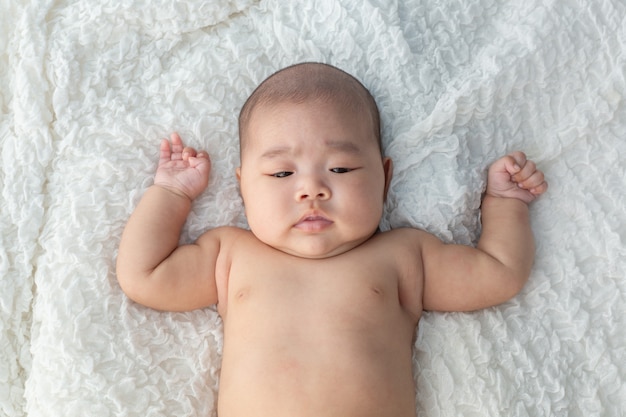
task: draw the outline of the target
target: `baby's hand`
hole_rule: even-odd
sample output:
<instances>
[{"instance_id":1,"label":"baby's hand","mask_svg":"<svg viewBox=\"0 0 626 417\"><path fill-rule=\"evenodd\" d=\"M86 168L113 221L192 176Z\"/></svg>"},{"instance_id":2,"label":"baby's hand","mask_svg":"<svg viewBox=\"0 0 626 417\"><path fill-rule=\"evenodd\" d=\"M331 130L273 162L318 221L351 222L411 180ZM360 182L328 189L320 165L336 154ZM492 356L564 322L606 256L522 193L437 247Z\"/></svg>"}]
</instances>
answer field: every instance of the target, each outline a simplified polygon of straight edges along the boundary
<instances>
[{"instance_id":1,"label":"baby's hand","mask_svg":"<svg viewBox=\"0 0 626 417\"><path fill-rule=\"evenodd\" d=\"M184 147L180 136L176 133L171 133L171 144L167 139L163 139L160 146L160 157L157 170L153 184L166 188L175 193L193 200L205 189L208 184L210 168L211 165L208 153L203 151L197 152L194 148L188 147Z\"/></svg>"},{"instance_id":2,"label":"baby's hand","mask_svg":"<svg viewBox=\"0 0 626 417\"><path fill-rule=\"evenodd\" d=\"M517 151L501 158L492 164L488 171L487 195L498 197L511 198L516 198L528 204L546 191L549 186L545 181L543 172L537 169L534 162L526 159L526 155L522 152Z\"/></svg>"}]
</instances>

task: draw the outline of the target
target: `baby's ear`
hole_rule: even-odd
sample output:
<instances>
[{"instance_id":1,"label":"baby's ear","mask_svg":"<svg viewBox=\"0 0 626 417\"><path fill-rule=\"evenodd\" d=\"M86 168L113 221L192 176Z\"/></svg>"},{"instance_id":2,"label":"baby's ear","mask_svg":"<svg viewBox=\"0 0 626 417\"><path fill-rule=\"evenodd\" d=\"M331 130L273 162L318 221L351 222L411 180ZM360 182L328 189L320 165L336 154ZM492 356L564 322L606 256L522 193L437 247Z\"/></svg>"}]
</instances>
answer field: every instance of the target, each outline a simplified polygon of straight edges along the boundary
<instances>
[{"instance_id":1,"label":"baby's ear","mask_svg":"<svg viewBox=\"0 0 626 417\"><path fill-rule=\"evenodd\" d=\"M386 201L388 191L391 181L393 174L393 163L391 159L392 158L387 157L383 159L383 167L385 176L384 199L383 201Z\"/></svg>"}]
</instances>

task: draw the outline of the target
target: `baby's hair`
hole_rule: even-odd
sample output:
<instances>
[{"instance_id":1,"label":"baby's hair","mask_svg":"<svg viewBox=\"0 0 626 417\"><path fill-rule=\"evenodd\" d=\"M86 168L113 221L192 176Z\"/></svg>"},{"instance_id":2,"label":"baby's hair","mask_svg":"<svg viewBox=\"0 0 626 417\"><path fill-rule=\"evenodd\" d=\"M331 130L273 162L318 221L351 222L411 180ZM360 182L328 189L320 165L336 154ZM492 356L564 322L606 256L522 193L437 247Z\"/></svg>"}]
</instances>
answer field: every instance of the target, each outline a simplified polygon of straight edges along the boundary
<instances>
[{"instance_id":1,"label":"baby's hair","mask_svg":"<svg viewBox=\"0 0 626 417\"><path fill-rule=\"evenodd\" d=\"M263 81L253 92L242 107L239 117L239 127L240 145L243 149L247 135L247 128L255 108L260 105L272 105L287 102L297 104L317 100L333 102L350 108L355 111L365 111L370 113L373 132L378 144L381 149L381 132L379 111L374 98L361 82L351 75L333 66L321 63L307 62L287 67L276 72Z\"/></svg>"}]
</instances>

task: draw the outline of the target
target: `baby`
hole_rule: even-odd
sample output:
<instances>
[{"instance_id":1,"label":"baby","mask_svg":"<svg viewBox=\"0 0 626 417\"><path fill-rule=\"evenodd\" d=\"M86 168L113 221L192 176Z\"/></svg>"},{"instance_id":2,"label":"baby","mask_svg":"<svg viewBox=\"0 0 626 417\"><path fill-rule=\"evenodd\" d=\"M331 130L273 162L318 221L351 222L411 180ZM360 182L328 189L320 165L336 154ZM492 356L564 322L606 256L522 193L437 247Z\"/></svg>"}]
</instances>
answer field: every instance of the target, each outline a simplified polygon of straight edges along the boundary
<instances>
[{"instance_id":1,"label":"baby","mask_svg":"<svg viewBox=\"0 0 626 417\"><path fill-rule=\"evenodd\" d=\"M448 245L424 231L405 228L382 232L377 231L392 173L392 161L381 154L379 114L373 97L354 77L327 64L304 63L281 70L264 81L246 101L239 118L241 165L236 171L250 230L224 226L204 233L194 244L178 246L179 237L192 203L208 184L210 164L208 153L184 146L177 133L160 143L160 158L153 185L148 189L127 224L119 248L117 275L122 289L132 300L155 309L175 311L196 309L216 304L224 324L224 342L218 406L219 417L254 416L391 416L416 416L414 380L412 374L412 352L415 330L423 310L444 311L470 311L502 303L519 292L529 276L534 256L533 236L529 224L528 204L548 189L542 172L519 151L503 157L489 167L487 189L482 205L482 234L476 248L458 245Z\"/></svg>"}]
</instances>

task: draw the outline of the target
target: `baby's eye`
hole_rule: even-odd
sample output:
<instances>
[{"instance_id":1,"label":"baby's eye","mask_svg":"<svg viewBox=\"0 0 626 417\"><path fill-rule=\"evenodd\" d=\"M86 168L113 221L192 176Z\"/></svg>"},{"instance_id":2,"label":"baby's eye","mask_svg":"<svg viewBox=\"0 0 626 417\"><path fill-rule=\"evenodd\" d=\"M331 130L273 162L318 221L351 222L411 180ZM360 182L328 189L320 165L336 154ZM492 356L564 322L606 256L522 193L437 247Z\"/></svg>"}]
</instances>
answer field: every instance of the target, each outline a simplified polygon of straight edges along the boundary
<instances>
[{"instance_id":1,"label":"baby's eye","mask_svg":"<svg viewBox=\"0 0 626 417\"><path fill-rule=\"evenodd\" d=\"M285 171L280 171L282 172L277 172L271 175L274 177L277 178L284 178L289 176L293 174L293 172Z\"/></svg>"},{"instance_id":2,"label":"baby's eye","mask_svg":"<svg viewBox=\"0 0 626 417\"><path fill-rule=\"evenodd\" d=\"M346 173L352 171L352 169L348 168L333 168L329 170L334 173Z\"/></svg>"}]
</instances>

